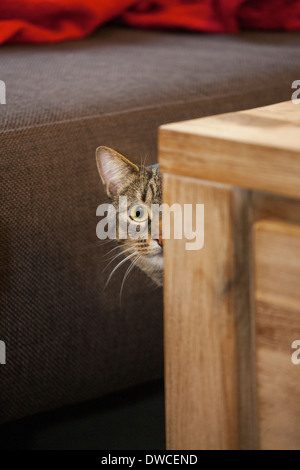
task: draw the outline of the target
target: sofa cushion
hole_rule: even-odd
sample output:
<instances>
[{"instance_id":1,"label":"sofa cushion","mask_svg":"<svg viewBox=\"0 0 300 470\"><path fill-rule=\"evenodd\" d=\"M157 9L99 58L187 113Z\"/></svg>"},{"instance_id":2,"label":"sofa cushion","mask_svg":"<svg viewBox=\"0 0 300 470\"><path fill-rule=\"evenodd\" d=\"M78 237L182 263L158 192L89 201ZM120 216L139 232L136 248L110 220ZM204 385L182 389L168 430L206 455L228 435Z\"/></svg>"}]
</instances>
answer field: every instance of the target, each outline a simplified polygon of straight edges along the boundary
<instances>
[{"instance_id":1,"label":"sofa cushion","mask_svg":"<svg viewBox=\"0 0 300 470\"><path fill-rule=\"evenodd\" d=\"M105 200L94 159L95 148L100 145L110 146L138 162L146 157L149 165L156 161L157 129L160 124L268 104L289 99L291 95L291 83L299 77L300 33L246 33L234 36L208 36L197 34L150 32L107 27L86 40L47 46L4 46L1 51L0 79L5 81L7 89L6 105L0 105L1 163L1 297L0 340L6 341L7 363L1 367L0 421L6 421L44 410L92 398L162 376L163 371L162 295L141 272L134 270L127 281L120 303L119 292L124 269L116 273L107 289L103 289L109 270L102 271L107 263L105 258L111 244L100 244L95 235L97 205Z\"/></svg>"}]
</instances>

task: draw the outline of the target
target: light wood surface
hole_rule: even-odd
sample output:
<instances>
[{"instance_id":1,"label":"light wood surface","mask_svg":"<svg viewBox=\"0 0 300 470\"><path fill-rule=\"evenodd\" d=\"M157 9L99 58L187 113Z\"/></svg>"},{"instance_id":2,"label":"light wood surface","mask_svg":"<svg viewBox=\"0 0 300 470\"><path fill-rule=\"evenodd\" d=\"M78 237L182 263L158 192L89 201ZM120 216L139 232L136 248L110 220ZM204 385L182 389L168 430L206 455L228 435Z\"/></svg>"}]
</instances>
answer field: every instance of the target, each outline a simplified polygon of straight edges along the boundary
<instances>
[{"instance_id":1,"label":"light wood surface","mask_svg":"<svg viewBox=\"0 0 300 470\"><path fill-rule=\"evenodd\" d=\"M168 240L164 241L165 273L164 289L165 309L165 361L167 444L168 449L283 449L300 448L300 440L297 428L300 418L300 366L292 363L292 342L300 339L300 107L289 102L263 108L162 126L159 138L160 162L164 183L164 202L171 204L203 203L205 207L205 241L201 251L186 251L185 240Z\"/></svg>"},{"instance_id":2,"label":"light wood surface","mask_svg":"<svg viewBox=\"0 0 300 470\"><path fill-rule=\"evenodd\" d=\"M280 196L275 195L266 193L252 192L251 195L250 205L251 205L253 213L253 223L263 219L279 220L284 221L290 222L294 224L300 224L300 200L288 198L284 198Z\"/></svg>"},{"instance_id":3,"label":"light wood surface","mask_svg":"<svg viewBox=\"0 0 300 470\"><path fill-rule=\"evenodd\" d=\"M196 177L207 180L235 185L240 187L265 191L292 197L300 197L300 107L289 102L235 113L231 113L165 125L160 128L159 139L161 171L170 173Z\"/></svg>"},{"instance_id":4,"label":"light wood surface","mask_svg":"<svg viewBox=\"0 0 300 470\"><path fill-rule=\"evenodd\" d=\"M295 340L300 340L300 226L282 222L261 220L254 225L254 247L256 319L257 337L257 360L260 444L261 449L300 449L299 427L300 419L300 365L292 364L291 357L294 350L290 347Z\"/></svg>"},{"instance_id":5,"label":"light wood surface","mask_svg":"<svg viewBox=\"0 0 300 470\"><path fill-rule=\"evenodd\" d=\"M251 372L251 339L248 306L248 282L246 268L241 275L241 265L248 266L244 256L237 259L235 249L244 251L240 241L240 247L234 248L234 230L243 230L243 213L246 207L242 195L235 196L232 188L220 185L209 185L199 181L166 174L164 178L164 202L169 203L189 204L203 203L205 207L205 238L203 250L188 252L185 248L186 240L169 239L164 241L165 274L164 294L165 298L165 358L167 443L168 449L232 449L255 446L254 415ZM241 400L243 412L239 413Z\"/></svg>"}]
</instances>

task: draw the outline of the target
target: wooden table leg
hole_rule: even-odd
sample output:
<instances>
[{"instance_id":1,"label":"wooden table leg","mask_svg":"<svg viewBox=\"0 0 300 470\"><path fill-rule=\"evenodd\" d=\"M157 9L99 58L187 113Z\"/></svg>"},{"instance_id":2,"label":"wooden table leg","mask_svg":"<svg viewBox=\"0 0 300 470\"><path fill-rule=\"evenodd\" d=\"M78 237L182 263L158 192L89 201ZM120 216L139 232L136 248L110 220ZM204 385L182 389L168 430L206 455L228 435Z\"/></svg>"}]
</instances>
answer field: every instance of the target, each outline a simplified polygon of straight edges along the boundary
<instances>
[{"instance_id":1,"label":"wooden table leg","mask_svg":"<svg viewBox=\"0 0 300 470\"><path fill-rule=\"evenodd\" d=\"M170 205L174 203L187 204L204 204L205 230L204 247L198 251L186 251L185 246L186 240L165 240L165 278L164 291L165 313L165 361L167 444L168 449L225 449L252 448L256 446L255 415L255 401L253 392L252 329L249 288L248 192L237 193L230 187L164 173L164 202Z\"/></svg>"}]
</instances>

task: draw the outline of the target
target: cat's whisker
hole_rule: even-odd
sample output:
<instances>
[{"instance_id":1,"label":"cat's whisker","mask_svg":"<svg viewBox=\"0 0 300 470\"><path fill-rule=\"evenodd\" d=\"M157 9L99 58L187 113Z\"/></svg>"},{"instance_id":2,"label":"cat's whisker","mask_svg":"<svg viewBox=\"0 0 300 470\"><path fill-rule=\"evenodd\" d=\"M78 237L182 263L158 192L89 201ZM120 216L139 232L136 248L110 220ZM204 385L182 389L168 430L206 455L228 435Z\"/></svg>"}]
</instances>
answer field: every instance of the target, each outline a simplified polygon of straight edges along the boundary
<instances>
[{"instance_id":1,"label":"cat's whisker","mask_svg":"<svg viewBox=\"0 0 300 470\"><path fill-rule=\"evenodd\" d=\"M130 250L134 248L131 246L125 250L122 251L116 255L112 257L112 258L103 270L102 273L109 267L112 262L123 254L129 251Z\"/></svg>"},{"instance_id":2,"label":"cat's whisker","mask_svg":"<svg viewBox=\"0 0 300 470\"><path fill-rule=\"evenodd\" d=\"M107 244L116 241L114 240L99 240L89 244L82 247L84 249L98 248L99 246L103 246Z\"/></svg>"},{"instance_id":3,"label":"cat's whisker","mask_svg":"<svg viewBox=\"0 0 300 470\"><path fill-rule=\"evenodd\" d=\"M106 257L111 254L111 253L117 249L121 248L119 246L119 245L115 247L108 251L105 255L105 257Z\"/></svg>"},{"instance_id":4,"label":"cat's whisker","mask_svg":"<svg viewBox=\"0 0 300 470\"><path fill-rule=\"evenodd\" d=\"M106 254L105 256L107 256L114 251L118 249L120 249L120 245L117 245L117 246L113 248L107 253ZM124 243L121 245L126 247L129 246L134 246L134 244L130 241L131 242Z\"/></svg>"},{"instance_id":5,"label":"cat's whisker","mask_svg":"<svg viewBox=\"0 0 300 470\"><path fill-rule=\"evenodd\" d=\"M124 285L127 278L130 273L134 267L141 256L142 255L138 256L137 257L134 261L132 261L130 265L127 269L123 278L120 290L120 301L121 303L121 298Z\"/></svg>"},{"instance_id":6,"label":"cat's whisker","mask_svg":"<svg viewBox=\"0 0 300 470\"><path fill-rule=\"evenodd\" d=\"M117 241L114 239L110 239L106 240L107 239L103 240L99 240L98 242L95 243L98 245L102 245L104 246L108 244Z\"/></svg>"},{"instance_id":7,"label":"cat's whisker","mask_svg":"<svg viewBox=\"0 0 300 470\"><path fill-rule=\"evenodd\" d=\"M128 260L132 258L134 256L138 254L138 252L135 252L129 255L124 259L118 263L116 267L114 268L110 274L106 283L104 287L105 290L110 280L117 269L121 266Z\"/></svg>"}]
</instances>

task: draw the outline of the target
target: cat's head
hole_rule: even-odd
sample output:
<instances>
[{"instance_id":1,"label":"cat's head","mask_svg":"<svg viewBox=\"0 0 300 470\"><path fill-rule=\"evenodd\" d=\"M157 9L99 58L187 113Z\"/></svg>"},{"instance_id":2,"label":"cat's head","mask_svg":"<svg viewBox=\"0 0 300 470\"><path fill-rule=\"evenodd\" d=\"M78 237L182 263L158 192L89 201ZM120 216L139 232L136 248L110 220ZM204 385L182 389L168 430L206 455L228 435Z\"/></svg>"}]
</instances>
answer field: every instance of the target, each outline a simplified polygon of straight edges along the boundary
<instances>
[{"instance_id":1,"label":"cat's head","mask_svg":"<svg viewBox=\"0 0 300 470\"><path fill-rule=\"evenodd\" d=\"M163 246L161 232L161 221L157 221L154 229L153 211L151 211L151 205L155 204L159 205L162 204L162 179L157 166L153 167L137 166L119 153L107 147L100 146L96 151L96 160L100 176L105 188L106 193L116 211L117 223L117 228L119 227L121 223L129 225L142 234L139 237L131 238L129 231L127 235L127 239L119 238L117 230L117 240L122 250L127 257L144 271L158 284L162 285L163 257ZM126 196L127 200L127 206L120 211L120 196Z\"/></svg>"}]
</instances>

